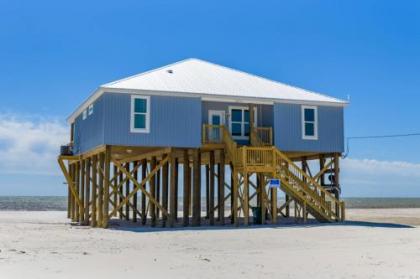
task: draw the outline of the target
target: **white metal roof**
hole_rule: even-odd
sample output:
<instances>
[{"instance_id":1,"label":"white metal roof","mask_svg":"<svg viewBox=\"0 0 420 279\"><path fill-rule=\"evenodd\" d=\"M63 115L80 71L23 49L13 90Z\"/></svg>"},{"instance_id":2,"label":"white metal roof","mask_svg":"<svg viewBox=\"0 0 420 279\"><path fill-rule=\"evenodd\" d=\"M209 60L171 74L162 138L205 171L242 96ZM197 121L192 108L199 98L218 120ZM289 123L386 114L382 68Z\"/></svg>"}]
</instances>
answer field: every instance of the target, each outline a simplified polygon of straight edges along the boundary
<instances>
[{"instance_id":1,"label":"white metal roof","mask_svg":"<svg viewBox=\"0 0 420 279\"><path fill-rule=\"evenodd\" d=\"M159 94L181 96L200 96L204 99L239 101L250 101L272 102L308 103L338 106L344 106L348 103L342 100L306 90L226 67L201 60L190 58L182 61L126 78L109 83L103 85L70 116L68 120L71 122L92 102L105 92L134 93L132 92L151 91Z\"/></svg>"}]
</instances>

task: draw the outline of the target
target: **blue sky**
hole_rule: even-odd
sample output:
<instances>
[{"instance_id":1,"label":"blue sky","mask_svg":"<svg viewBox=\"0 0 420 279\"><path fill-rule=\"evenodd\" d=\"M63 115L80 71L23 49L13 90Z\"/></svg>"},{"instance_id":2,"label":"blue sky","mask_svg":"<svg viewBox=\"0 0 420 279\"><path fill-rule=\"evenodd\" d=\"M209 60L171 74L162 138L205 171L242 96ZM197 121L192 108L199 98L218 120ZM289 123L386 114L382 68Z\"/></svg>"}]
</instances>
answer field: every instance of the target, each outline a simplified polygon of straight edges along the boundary
<instances>
[{"instance_id":1,"label":"blue sky","mask_svg":"<svg viewBox=\"0 0 420 279\"><path fill-rule=\"evenodd\" d=\"M0 0L0 156L0 195L17 194L55 195L65 193L60 174L55 164L57 146L66 139L67 128L64 119L100 84L190 57L196 57L315 91L341 98L351 97L351 104L345 112L346 136L352 136L420 132L418 109L420 101L419 88L420 50L420 3L416 1L176 1L16 1ZM349 159L343 162L343 193L347 196L420 196L420 137L357 141L352 143Z\"/></svg>"}]
</instances>

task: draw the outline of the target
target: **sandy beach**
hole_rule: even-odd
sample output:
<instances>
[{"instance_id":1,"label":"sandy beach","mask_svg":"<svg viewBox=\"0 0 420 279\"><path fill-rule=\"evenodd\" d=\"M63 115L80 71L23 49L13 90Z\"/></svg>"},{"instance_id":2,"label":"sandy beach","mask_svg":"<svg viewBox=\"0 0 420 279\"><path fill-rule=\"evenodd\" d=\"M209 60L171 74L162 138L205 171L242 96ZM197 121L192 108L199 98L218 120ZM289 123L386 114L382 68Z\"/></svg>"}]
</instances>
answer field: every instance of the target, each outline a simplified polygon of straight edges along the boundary
<instances>
[{"instance_id":1,"label":"sandy beach","mask_svg":"<svg viewBox=\"0 0 420 279\"><path fill-rule=\"evenodd\" d=\"M328 225L323 224L252 227L246 228L233 228L228 226L224 228L193 228L170 230L137 229L120 227L105 230L86 227L72 226L65 217L66 213L57 211L42 212L28 211L0 211L0 279L17 278L225 278L404 278L420 278L420 226L420 209L348 209L348 223Z\"/></svg>"}]
</instances>

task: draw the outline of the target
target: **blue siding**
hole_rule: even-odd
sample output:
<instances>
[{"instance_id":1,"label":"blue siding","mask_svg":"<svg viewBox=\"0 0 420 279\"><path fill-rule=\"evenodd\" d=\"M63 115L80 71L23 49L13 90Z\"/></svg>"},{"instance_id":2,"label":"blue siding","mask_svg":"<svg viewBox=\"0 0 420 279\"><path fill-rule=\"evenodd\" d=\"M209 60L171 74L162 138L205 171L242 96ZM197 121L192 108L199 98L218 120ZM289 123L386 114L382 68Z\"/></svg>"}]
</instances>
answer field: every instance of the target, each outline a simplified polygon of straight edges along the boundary
<instances>
[{"instance_id":1,"label":"blue siding","mask_svg":"<svg viewBox=\"0 0 420 279\"><path fill-rule=\"evenodd\" d=\"M287 151L324 152L344 152L344 125L343 108L323 106L318 106L318 140L306 140L302 139L302 126L301 105L289 104L274 104L274 137L275 145L282 150Z\"/></svg>"},{"instance_id":2,"label":"blue siding","mask_svg":"<svg viewBox=\"0 0 420 279\"><path fill-rule=\"evenodd\" d=\"M94 104L94 113L82 121L82 114L75 119L74 150L76 155L82 153L104 144L134 146L159 146L186 147L195 148L201 146L201 128L203 123L208 123L208 110L224 110L228 119L228 106L246 106L235 103L211 102L206 101L202 102L200 98L194 98L159 96L151 96L150 133L130 133L130 116L131 94L104 93ZM258 105L258 126L264 126L273 127L275 145L284 151L321 152L344 152L343 108L322 106L318 106L318 140L302 140L301 106L293 104L276 104L274 105Z\"/></svg>"},{"instance_id":3,"label":"blue siding","mask_svg":"<svg viewBox=\"0 0 420 279\"><path fill-rule=\"evenodd\" d=\"M167 146L176 147L188 147L195 148L201 145L201 98L194 98L159 96L151 96L150 133L130 133L130 115L131 95L127 94L105 93L103 96L105 105L104 109L105 113L105 129L104 134L105 144L114 145L137 146L158 146L163 147Z\"/></svg>"},{"instance_id":4,"label":"blue siding","mask_svg":"<svg viewBox=\"0 0 420 279\"><path fill-rule=\"evenodd\" d=\"M75 154L83 153L103 144L104 140L104 112L103 114L104 106L104 99L101 97L94 103L93 114L87 116L85 120L82 119L82 114L78 116L75 121L74 140L74 147L73 149Z\"/></svg>"}]
</instances>

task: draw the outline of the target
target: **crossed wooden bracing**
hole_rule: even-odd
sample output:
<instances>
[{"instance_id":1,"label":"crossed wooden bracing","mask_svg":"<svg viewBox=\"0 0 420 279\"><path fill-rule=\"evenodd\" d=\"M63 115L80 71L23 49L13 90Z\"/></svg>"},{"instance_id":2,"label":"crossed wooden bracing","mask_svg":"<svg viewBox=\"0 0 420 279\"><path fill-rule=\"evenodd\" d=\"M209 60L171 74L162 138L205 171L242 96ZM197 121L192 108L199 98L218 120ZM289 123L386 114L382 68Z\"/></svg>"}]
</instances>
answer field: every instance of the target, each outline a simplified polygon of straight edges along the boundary
<instances>
[{"instance_id":1,"label":"crossed wooden bracing","mask_svg":"<svg viewBox=\"0 0 420 279\"><path fill-rule=\"evenodd\" d=\"M231 143L205 145L197 149L128 147L120 146L103 146L79 156L59 156L58 161L68 185L68 216L76 224L106 227L115 220L131 221L140 225L171 227L179 225L187 226L211 225L265 223L277 224L279 218L287 218L291 216L290 207L294 208L294 217L298 220L306 221L309 215L344 220L344 212L342 203L336 203L335 212L341 212L340 216L329 216L326 211L334 211L324 198L312 197L314 191L296 193L292 191L298 181L291 173L281 179L284 184L290 184L287 189L281 188L286 194L284 199L278 199L278 188L269 188L269 182L276 174L267 166L244 167L237 162L239 154L234 154L228 145L235 145ZM321 196L337 191L338 155L324 154L319 156L319 171L313 175L307 157L300 157L300 167L304 174L302 180L321 185L331 191L319 192ZM312 208L310 202L318 202L321 213ZM261 158L244 153L248 160L261 160ZM201 182L202 172L205 176L205 186ZM325 176L335 174L332 180ZM262 148L271 148L264 144ZM179 186L182 182L182 194ZM285 175L282 170L278 175ZM230 172L230 178L225 177Z\"/></svg>"}]
</instances>

